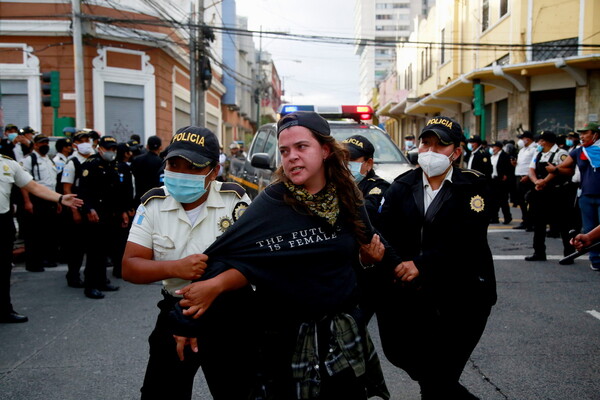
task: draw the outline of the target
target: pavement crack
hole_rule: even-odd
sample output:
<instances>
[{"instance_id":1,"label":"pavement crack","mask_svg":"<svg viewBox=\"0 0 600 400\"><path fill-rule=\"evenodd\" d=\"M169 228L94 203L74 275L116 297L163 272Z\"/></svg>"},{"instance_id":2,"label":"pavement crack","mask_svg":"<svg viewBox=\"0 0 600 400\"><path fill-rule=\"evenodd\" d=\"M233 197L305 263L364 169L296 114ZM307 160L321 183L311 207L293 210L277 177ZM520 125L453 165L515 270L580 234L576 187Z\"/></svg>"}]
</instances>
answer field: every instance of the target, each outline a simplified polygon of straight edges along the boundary
<instances>
[{"instance_id":1,"label":"pavement crack","mask_svg":"<svg viewBox=\"0 0 600 400\"><path fill-rule=\"evenodd\" d=\"M468 358L474 370L481 376L483 380L494 388L497 393L501 395L504 399L508 400L509 399L508 395L504 394L501 388L492 381L489 377L485 375L479 366L474 362L472 358Z\"/></svg>"}]
</instances>

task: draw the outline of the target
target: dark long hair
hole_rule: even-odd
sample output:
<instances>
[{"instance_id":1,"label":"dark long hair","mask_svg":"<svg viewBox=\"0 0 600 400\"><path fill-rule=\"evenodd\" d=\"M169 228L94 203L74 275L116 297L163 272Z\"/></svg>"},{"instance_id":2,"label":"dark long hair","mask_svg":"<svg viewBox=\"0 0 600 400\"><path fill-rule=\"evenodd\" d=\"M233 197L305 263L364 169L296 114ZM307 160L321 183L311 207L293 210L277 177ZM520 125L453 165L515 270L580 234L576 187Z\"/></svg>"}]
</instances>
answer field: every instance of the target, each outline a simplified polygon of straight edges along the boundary
<instances>
[{"instance_id":1,"label":"dark long hair","mask_svg":"<svg viewBox=\"0 0 600 400\"><path fill-rule=\"evenodd\" d=\"M336 141L334 137L329 135L325 136L315 131L311 130L314 138L321 144L330 148L330 155L324 160L326 184L332 183L335 186L340 207L340 216L352 229L356 237L361 244L367 243L366 231L366 227L361 217L360 210L364 202L362 195L355 183L351 172L348 167L349 153L345 147ZM286 203L291 205L295 208L306 209L303 205L290 194L286 193L284 199ZM289 178L285 175L282 165L275 172L275 183L282 182L290 182Z\"/></svg>"}]
</instances>

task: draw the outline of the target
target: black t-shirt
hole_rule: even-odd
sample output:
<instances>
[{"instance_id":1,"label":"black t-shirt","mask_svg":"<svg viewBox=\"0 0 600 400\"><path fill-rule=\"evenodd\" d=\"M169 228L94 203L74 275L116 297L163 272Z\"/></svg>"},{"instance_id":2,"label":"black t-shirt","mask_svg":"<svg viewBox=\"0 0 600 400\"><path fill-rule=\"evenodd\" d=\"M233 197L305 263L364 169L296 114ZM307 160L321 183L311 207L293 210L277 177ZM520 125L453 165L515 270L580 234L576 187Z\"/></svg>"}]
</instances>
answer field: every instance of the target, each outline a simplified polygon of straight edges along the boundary
<instances>
[{"instance_id":1,"label":"black t-shirt","mask_svg":"<svg viewBox=\"0 0 600 400\"><path fill-rule=\"evenodd\" d=\"M329 313L343 311L352 301L357 285L353 265L358 261L358 244L353 231L338 219L338 223L332 228L324 219L293 208L284 202L283 195L287 189L281 184L270 186L260 194L237 222L206 250L209 260L209 267L203 279L212 277L228 268L237 268L256 288L256 292L267 312L282 312L302 318L318 318Z\"/></svg>"}]
</instances>

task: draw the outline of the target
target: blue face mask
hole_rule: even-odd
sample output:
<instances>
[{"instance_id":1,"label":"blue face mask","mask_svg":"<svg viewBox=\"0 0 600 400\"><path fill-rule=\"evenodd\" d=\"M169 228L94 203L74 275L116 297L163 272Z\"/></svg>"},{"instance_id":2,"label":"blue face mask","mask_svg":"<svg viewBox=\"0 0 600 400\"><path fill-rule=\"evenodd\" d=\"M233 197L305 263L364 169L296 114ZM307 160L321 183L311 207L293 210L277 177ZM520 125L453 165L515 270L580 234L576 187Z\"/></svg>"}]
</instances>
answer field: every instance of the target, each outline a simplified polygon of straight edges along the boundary
<instances>
[{"instance_id":1,"label":"blue face mask","mask_svg":"<svg viewBox=\"0 0 600 400\"><path fill-rule=\"evenodd\" d=\"M543 150L543 146L541 145L537 145L537 149L536 147L537 152L542 152Z\"/></svg>"},{"instance_id":2,"label":"blue face mask","mask_svg":"<svg viewBox=\"0 0 600 400\"><path fill-rule=\"evenodd\" d=\"M566 146L571 147L573 146L573 141L570 139L566 139Z\"/></svg>"},{"instance_id":3,"label":"blue face mask","mask_svg":"<svg viewBox=\"0 0 600 400\"><path fill-rule=\"evenodd\" d=\"M164 172L164 182L167 189L174 199L181 203L187 204L195 202L197 200L206 193L205 182L206 177L212 170L206 175L202 175L179 173L166 170Z\"/></svg>"},{"instance_id":4,"label":"blue face mask","mask_svg":"<svg viewBox=\"0 0 600 400\"><path fill-rule=\"evenodd\" d=\"M488 148L488 151L490 155L494 155L493 149L492 148Z\"/></svg>"},{"instance_id":5,"label":"blue face mask","mask_svg":"<svg viewBox=\"0 0 600 400\"><path fill-rule=\"evenodd\" d=\"M19 135L16 133L12 133L8 134L8 140L11 142L15 141L13 140Z\"/></svg>"},{"instance_id":6,"label":"blue face mask","mask_svg":"<svg viewBox=\"0 0 600 400\"><path fill-rule=\"evenodd\" d=\"M358 183L364 179L366 175L362 174L361 175L360 169L361 171L362 163L360 162L350 161L349 164L349 168L356 182Z\"/></svg>"},{"instance_id":7,"label":"blue face mask","mask_svg":"<svg viewBox=\"0 0 600 400\"><path fill-rule=\"evenodd\" d=\"M473 145L471 143L467 143L467 147L469 151L473 151Z\"/></svg>"}]
</instances>

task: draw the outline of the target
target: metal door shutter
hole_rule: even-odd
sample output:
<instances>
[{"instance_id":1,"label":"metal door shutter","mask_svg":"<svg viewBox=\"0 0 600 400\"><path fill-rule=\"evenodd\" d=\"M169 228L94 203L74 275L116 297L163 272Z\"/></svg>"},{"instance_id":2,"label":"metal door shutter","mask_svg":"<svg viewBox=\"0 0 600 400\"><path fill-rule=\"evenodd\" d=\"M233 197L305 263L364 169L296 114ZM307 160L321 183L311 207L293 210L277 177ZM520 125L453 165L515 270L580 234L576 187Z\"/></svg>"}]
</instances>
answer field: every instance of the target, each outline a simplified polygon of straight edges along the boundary
<instances>
[{"instance_id":1,"label":"metal door shutter","mask_svg":"<svg viewBox=\"0 0 600 400\"><path fill-rule=\"evenodd\" d=\"M566 134L574 129L575 101L575 88L568 88L556 90L532 92L531 97L532 121L533 131L538 132L544 130L548 130L558 134Z\"/></svg>"},{"instance_id":2,"label":"metal door shutter","mask_svg":"<svg viewBox=\"0 0 600 400\"><path fill-rule=\"evenodd\" d=\"M145 137L144 126L144 88L140 85L119 84L117 83L107 82L105 85L105 134L113 136L120 142L128 141L132 134L138 134L142 137Z\"/></svg>"},{"instance_id":3,"label":"metal door shutter","mask_svg":"<svg viewBox=\"0 0 600 400\"><path fill-rule=\"evenodd\" d=\"M29 125L29 111L27 87L27 80L0 80L0 93L2 94L1 103L4 113L4 123L6 124L11 123L16 125L20 128Z\"/></svg>"}]
</instances>

